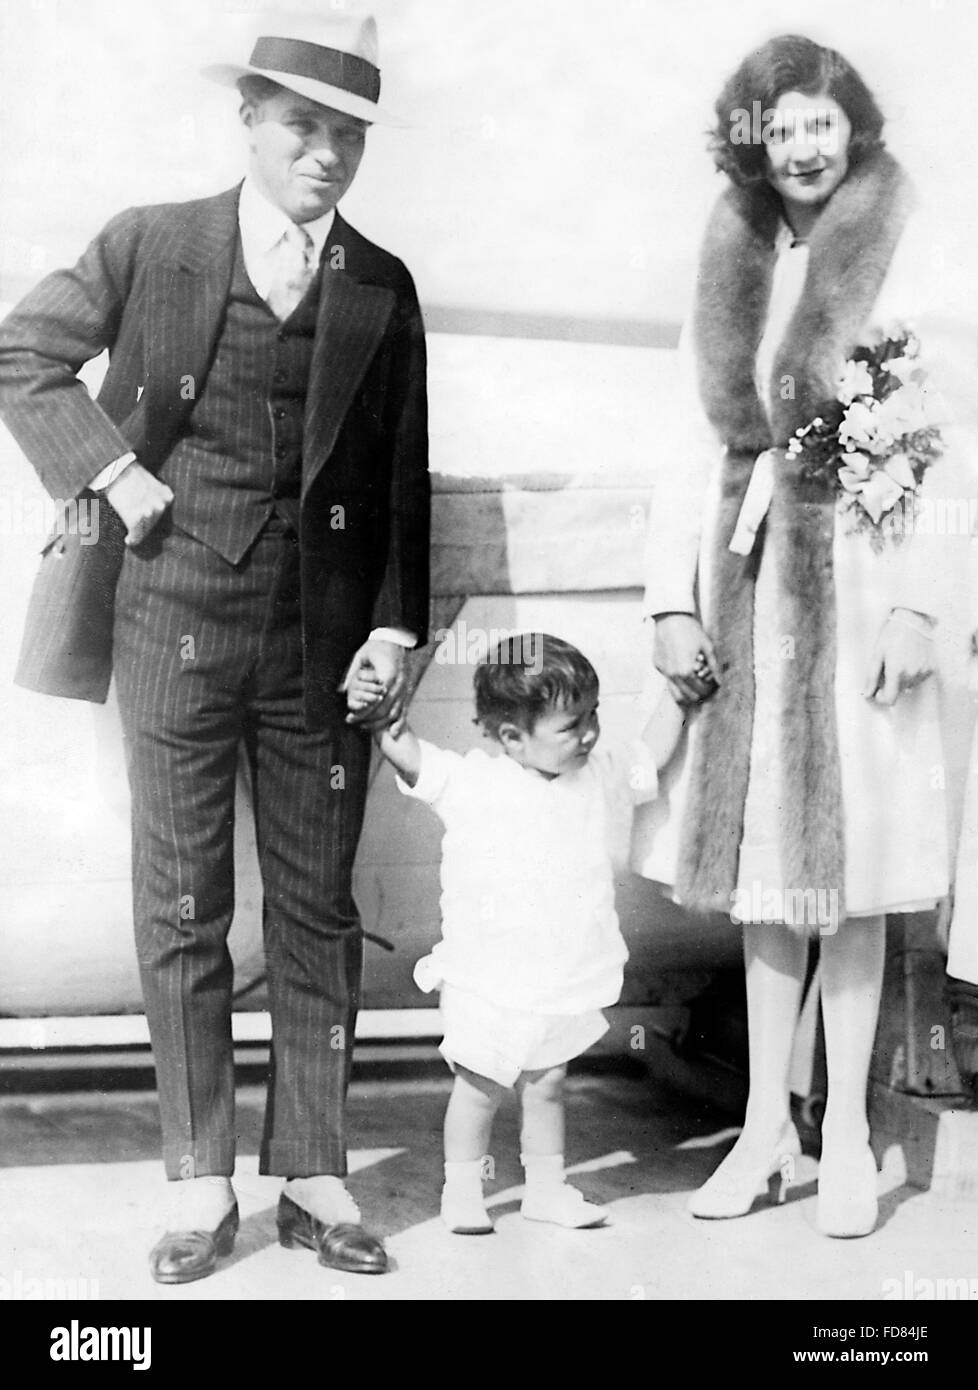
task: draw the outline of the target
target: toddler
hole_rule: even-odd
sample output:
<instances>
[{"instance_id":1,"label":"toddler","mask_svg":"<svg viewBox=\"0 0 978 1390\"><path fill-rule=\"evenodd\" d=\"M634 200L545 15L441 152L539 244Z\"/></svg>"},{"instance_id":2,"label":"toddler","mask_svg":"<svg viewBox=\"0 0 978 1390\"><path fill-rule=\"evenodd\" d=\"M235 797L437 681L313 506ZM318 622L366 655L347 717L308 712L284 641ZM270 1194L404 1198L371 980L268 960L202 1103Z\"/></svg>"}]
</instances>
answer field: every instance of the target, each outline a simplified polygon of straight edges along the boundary
<instances>
[{"instance_id":1,"label":"toddler","mask_svg":"<svg viewBox=\"0 0 978 1390\"><path fill-rule=\"evenodd\" d=\"M377 737L380 749L396 770L399 790L431 805L445 825L442 853L442 940L415 966L415 980L424 992L438 988L445 1035L440 1049L456 1075L444 1125L445 1179L440 1212L450 1231L468 1235L493 1231L481 1191L493 1120L504 1094L514 1088L521 1104L521 1159L525 1173L524 1218L575 1228L602 1225L606 1213L565 1182L563 1086L567 1063L593 1045L609 1028L601 1010L619 1000L627 952L615 910L611 841L628 833L633 805L655 797L658 773L676 745L684 716L669 697L656 710L640 742L629 748L598 747L598 678L589 660L570 643L546 634L528 632L502 642L474 672L476 720L502 756L474 750L460 756L416 737L404 721ZM351 709L363 709L384 696L384 687L364 670L347 691Z\"/></svg>"}]
</instances>

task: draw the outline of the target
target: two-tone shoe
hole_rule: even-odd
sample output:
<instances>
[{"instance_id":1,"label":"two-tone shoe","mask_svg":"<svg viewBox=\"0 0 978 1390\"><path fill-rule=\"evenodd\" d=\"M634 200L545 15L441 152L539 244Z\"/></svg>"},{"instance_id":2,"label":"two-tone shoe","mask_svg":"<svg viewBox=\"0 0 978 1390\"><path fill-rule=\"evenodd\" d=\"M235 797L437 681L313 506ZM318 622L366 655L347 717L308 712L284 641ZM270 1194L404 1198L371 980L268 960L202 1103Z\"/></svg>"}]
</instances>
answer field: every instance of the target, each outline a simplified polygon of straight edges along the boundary
<instances>
[{"instance_id":1,"label":"two-tone shoe","mask_svg":"<svg viewBox=\"0 0 978 1390\"><path fill-rule=\"evenodd\" d=\"M279 1243L286 1248L307 1248L316 1252L321 1265L350 1273L379 1274L389 1271L389 1259L381 1241L358 1224L346 1221L331 1224L319 1220L284 1193L279 1198L277 1217Z\"/></svg>"},{"instance_id":2,"label":"two-tone shoe","mask_svg":"<svg viewBox=\"0 0 978 1390\"><path fill-rule=\"evenodd\" d=\"M197 1230L167 1231L153 1248L149 1258L151 1275L156 1282L169 1285L189 1283L208 1276L214 1272L218 1259L231 1255L239 1225L239 1211L236 1201L213 1231Z\"/></svg>"}]
</instances>

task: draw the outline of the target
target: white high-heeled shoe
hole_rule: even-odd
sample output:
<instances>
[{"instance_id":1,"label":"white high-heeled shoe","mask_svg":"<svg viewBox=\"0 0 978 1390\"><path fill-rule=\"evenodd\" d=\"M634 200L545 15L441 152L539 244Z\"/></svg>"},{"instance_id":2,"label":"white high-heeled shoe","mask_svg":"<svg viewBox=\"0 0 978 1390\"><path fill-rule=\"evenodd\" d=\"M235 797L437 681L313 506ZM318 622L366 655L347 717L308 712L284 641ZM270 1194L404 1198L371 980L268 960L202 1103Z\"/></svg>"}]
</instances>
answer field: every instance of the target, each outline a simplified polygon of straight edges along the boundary
<instances>
[{"instance_id":1,"label":"white high-heeled shoe","mask_svg":"<svg viewBox=\"0 0 978 1390\"><path fill-rule=\"evenodd\" d=\"M734 1170L728 1167L729 1155L706 1182L688 1200L687 1209L693 1216L702 1219L728 1219L747 1215L756 1197L764 1191L774 1175L781 1175L776 1203L783 1203L795 1175L795 1165L802 1152L800 1140L794 1123L789 1120L782 1131L771 1155L762 1165L749 1169Z\"/></svg>"},{"instance_id":2,"label":"white high-heeled shoe","mask_svg":"<svg viewBox=\"0 0 978 1390\"><path fill-rule=\"evenodd\" d=\"M855 1238L870 1235L878 1220L877 1165L871 1149L868 1144L862 1152L834 1155L825 1150L819 1163L816 1225L821 1234L837 1238Z\"/></svg>"}]
</instances>

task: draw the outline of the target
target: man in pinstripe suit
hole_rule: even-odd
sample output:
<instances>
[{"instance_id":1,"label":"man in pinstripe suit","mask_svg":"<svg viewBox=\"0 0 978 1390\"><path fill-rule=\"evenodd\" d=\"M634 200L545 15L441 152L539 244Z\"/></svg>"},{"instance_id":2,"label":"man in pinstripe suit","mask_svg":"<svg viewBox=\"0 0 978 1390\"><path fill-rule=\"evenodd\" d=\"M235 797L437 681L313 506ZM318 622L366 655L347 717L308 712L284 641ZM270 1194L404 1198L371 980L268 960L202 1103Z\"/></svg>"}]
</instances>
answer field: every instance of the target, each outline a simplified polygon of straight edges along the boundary
<instances>
[{"instance_id":1,"label":"man in pinstripe suit","mask_svg":"<svg viewBox=\"0 0 978 1390\"><path fill-rule=\"evenodd\" d=\"M233 804L238 753L248 753L264 892L264 927L273 1045L260 1171L286 1178L277 1214L280 1241L316 1249L321 1263L353 1272L384 1272L388 1259L347 1192L343 1113L360 982L363 937L350 883L366 793L369 733L349 722L339 688L347 671L369 661L390 692L370 721L381 728L399 717L404 697L403 650L427 637L429 500L424 337L413 281L402 263L358 234L334 210L357 172L368 124L381 118L375 23L334 17L311 30L266 26L245 66L210 69L207 75L240 88L251 163L243 186L200 202L131 209L109 222L73 269L48 276L0 325L0 410L53 497L99 500L99 543L64 532L48 545L32 598L17 680L32 690L102 701L114 672L128 751L133 804L133 884L137 951L158 1076L166 1171L176 1203L150 1265L160 1283L203 1278L232 1247L237 1227L230 958L225 943L233 911ZM106 348L111 360L97 403L76 378L78 367Z\"/></svg>"}]
</instances>

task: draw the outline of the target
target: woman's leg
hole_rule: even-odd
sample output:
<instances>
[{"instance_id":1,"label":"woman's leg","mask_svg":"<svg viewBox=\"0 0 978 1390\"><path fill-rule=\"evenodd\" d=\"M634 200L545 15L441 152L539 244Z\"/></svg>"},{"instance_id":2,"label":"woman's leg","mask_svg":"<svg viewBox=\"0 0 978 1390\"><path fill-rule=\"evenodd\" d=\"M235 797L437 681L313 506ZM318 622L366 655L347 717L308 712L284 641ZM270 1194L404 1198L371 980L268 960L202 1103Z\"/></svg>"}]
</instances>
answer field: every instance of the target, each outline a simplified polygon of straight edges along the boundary
<instances>
[{"instance_id":1,"label":"woman's leg","mask_svg":"<svg viewBox=\"0 0 978 1390\"><path fill-rule=\"evenodd\" d=\"M878 1016L884 963L885 921L883 917L849 920L836 935L823 936L821 954L822 1004L825 1029L828 1087L827 1105L822 1130L822 1154L819 1166L817 1225L824 1234L839 1237L865 1236L875 1227L878 1213L876 1163L870 1148L866 1103L867 1081Z\"/></svg>"},{"instance_id":2,"label":"woman's leg","mask_svg":"<svg viewBox=\"0 0 978 1390\"><path fill-rule=\"evenodd\" d=\"M808 957L808 938L805 933L781 923L751 923L744 926L744 945L749 1031L749 1093L743 1131L737 1146L746 1154L758 1148L770 1154L790 1116L789 1071Z\"/></svg>"},{"instance_id":3,"label":"woman's leg","mask_svg":"<svg viewBox=\"0 0 978 1390\"><path fill-rule=\"evenodd\" d=\"M836 934L821 937L821 986L828 1080L827 1102L822 1128L823 1147L863 1150L870 1139L866 1105L868 1075L877 1025L883 977L885 941L885 916L849 919Z\"/></svg>"},{"instance_id":4,"label":"woman's leg","mask_svg":"<svg viewBox=\"0 0 978 1390\"><path fill-rule=\"evenodd\" d=\"M743 927L749 1030L749 1094L742 1133L732 1149L706 1184L690 1199L689 1208L695 1216L730 1217L746 1214L765 1179L780 1166L779 1144L787 1142L792 1149L783 1156L794 1160L796 1137L784 1135L790 1119L789 1072L794 1036L798 1019L808 951L808 935L781 923L748 923Z\"/></svg>"}]
</instances>

